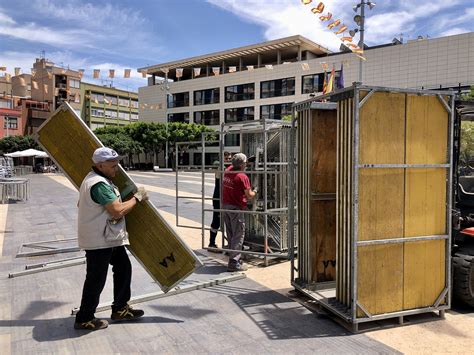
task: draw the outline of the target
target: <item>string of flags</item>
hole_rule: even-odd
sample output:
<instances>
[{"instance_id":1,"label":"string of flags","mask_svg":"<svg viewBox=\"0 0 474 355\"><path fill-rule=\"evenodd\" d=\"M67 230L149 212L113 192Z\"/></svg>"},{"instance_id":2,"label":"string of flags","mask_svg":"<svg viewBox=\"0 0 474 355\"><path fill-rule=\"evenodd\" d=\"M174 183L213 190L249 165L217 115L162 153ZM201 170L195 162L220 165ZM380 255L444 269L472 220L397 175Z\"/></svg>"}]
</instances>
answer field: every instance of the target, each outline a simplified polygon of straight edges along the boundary
<instances>
[{"instance_id":1,"label":"string of flags","mask_svg":"<svg viewBox=\"0 0 474 355\"><path fill-rule=\"evenodd\" d=\"M310 9L313 14L320 14L319 20L323 22L327 22L329 23L325 26L329 29L334 31L332 32L340 39L342 43L346 46L355 54L362 59L365 60L367 59L363 56L364 50L356 44L352 43L353 37L350 32L348 36L344 34L348 27L339 19L333 20L333 14L329 11L325 16L323 13L325 6L324 2L320 2L314 7ZM311 4L314 0L301 0L303 5L307 5Z\"/></svg>"}]
</instances>

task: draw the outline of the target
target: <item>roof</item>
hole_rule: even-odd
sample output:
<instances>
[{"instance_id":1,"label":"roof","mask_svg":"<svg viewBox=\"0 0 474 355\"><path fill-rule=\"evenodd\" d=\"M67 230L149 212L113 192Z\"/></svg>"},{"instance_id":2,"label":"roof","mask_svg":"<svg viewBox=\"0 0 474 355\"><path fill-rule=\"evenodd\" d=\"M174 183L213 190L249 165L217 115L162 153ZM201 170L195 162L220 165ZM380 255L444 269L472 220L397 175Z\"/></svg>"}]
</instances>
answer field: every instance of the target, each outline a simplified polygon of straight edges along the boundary
<instances>
[{"instance_id":1,"label":"roof","mask_svg":"<svg viewBox=\"0 0 474 355\"><path fill-rule=\"evenodd\" d=\"M275 40L250 45L204 55L192 57L180 60L157 64L152 66L144 67L138 69L139 72L145 71L149 74L164 72L162 70L189 67L200 64L237 58L242 56L255 55L261 53L283 49L300 45L302 50L306 50L314 53L317 55L325 55L330 53L330 50L321 46L310 40L300 35L296 35Z\"/></svg>"}]
</instances>

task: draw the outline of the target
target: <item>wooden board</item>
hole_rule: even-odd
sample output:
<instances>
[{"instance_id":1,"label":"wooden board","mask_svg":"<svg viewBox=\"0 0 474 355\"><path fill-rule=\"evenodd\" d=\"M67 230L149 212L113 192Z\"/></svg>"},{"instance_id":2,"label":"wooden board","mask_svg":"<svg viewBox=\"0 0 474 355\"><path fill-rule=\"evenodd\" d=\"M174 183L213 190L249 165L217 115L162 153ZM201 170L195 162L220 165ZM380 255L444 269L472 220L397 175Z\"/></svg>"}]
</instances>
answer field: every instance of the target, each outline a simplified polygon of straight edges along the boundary
<instances>
[{"instance_id":1,"label":"wooden board","mask_svg":"<svg viewBox=\"0 0 474 355\"><path fill-rule=\"evenodd\" d=\"M405 237L447 234L446 215L446 185L447 169L441 168L430 169L406 169L405 224ZM447 164L448 122L448 113L437 97L422 97L414 95L407 95L407 129L406 160L408 164ZM445 287L446 282L445 267L446 242L442 240L429 241L405 244L404 252L404 309L432 306Z\"/></svg>"},{"instance_id":2,"label":"wooden board","mask_svg":"<svg viewBox=\"0 0 474 355\"><path fill-rule=\"evenodd\" d=\"M312 111L312 130L311 134L312 154L311 185L312 198L311 207L311 236L310 245L311 275L312 281L320 282L327 281L334 281L336 276L336 199L335 195L336 191L336 146L337 138L336 133L337 119L337 110L318 110ZM321 194L335 194L328 200L321 200Z\"/></svg>"},{"instance_id":3,"label":"wooden board","mask_svg":"<svg viewBox=\"0 0 474 355\"><path fill-rule=\"evenodd\" d=\"M132 253L148 272L159 284L163 291L167 291L200 267L201 263L192 250L187 247L174 230L164 219L152 204L148 201L138 204L126 218L130 244L129 249ZM92 163L91 158L94 150L102 145L81 119L68 104L63 104L38 130L38 142L44 148L74 185L79 188L84 178L91 169ZM133 181L121 167L113 181L122 192L127 185L135 185Z\"/></svg>"}]
</instances>

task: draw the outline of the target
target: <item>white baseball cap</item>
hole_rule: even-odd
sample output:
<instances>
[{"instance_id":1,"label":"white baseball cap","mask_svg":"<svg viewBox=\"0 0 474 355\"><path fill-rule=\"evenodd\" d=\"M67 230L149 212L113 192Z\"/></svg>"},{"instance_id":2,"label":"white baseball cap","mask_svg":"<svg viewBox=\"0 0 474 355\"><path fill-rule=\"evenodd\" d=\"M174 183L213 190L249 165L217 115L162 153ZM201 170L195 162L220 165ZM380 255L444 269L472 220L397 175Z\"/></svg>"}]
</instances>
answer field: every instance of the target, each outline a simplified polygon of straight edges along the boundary
<instances>
[{"instance_id":1,"label":"white baseball cap","mask_svg":"<svg viewBox=\"0 0 474 355\"><path fill-rule=\"evenodd\" d=\"M114 150L110 148L106 147L102 147L95 150L92 157L92 161L96 164L108 161L112 161L121 159L122 157Z\"/></svg>"}]
</instances>

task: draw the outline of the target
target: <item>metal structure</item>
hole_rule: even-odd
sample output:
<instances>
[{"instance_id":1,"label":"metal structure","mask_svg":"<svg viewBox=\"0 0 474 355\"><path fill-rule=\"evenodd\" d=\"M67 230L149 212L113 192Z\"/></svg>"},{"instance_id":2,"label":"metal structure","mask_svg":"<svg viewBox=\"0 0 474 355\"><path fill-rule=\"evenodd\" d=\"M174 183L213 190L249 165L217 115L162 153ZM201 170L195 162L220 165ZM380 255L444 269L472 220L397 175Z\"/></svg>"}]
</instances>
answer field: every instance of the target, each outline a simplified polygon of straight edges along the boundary
<instances>
[{"instance_id":1,"label":"metal structure","mask_svg":"<svg viewBox=\"0 0 474 355\"><path fill-rule=\"evenodd\" d=\"M246 225L244 245L250 248L240 252L264 257L266 266L268 261L266 257L288 258L288 208L289 204L288 195L288 167L290 132L290 123L277 120L256 120L231 123L223 123L219 132L220 146L219 158L220 166L216 173L222 177L225 170L223 158L225 137L229 134L239 134L241 138L241 152L249 156L255 156L255 163L246 171L253 186L258 186L258 193L249 210L241 211L205 208L204 181L202 192L202 236L204 249L205 227L205 214L213 212L227 213L244 213L246 221ZM221 251L226 251L224 234L222 234L222 248L212 248ZM203 158L201 170L203 179L206 168ZM203 140L202 147L203 157L205 156L205 145ZM221 217L221 230L224 230L223 219ZM221 184L221 197L223 188Z\"/></svg>"},{"instance_id":2,"label":"metal structure","mask_svg":"<svg viewBox=\"0 0 474 355\"><path fill-rule=\"evenodd\" d=\"M298 258L291 252L291 283L298 290L317 301L320 305L352 326L352 330L357 332L359 324L387 318L397 318L401 324L404 316L437 311L442 318L445 310L450 308L451 302L451 222L453 151L454 93L448 92L364 86L356 82L352 87L295 104L291 144L296 141L298 152L296 156L290 155L289 180L290 185L296 184L298 212L290 211L289 226L297 226L296 238L293 228L289 228L290 244L298 244ZM365 164L360 155L364 142L361 138L360 115L362 108L375 93L412 95L415 99L430 95L444 110L448 118L446 144L446 163L432 164L406 164ZM377 169L383 173L398 170L415 172L424 171L431 172L435 169L444 169L446 194L445 207L445 233L434 235L421 235L389 237L359 240L360 208L360 182L371 169ZM402 250L425 243L440 241L444 252L444 262L440 263L443 269L443 288L434 302L428 306L416 307L404 307L396 311L389 311L373 314L365 308L360 299L362 292L376 293L375 289L365 290L359 288L359 281L365 275L359 270L364 248L375 246L385 247L400 246ZM313 157L311 154L312 110L321 109L321 105L332 106L337 104L337 194L327 197L336 200L337 209L336 234L336 279L330 282L310 282L310 267L307 256L311 249L310 202L316 198L310 192L312 161ZM290 200L293 193L290 189Z\"/></svg>"}]
</instances>

